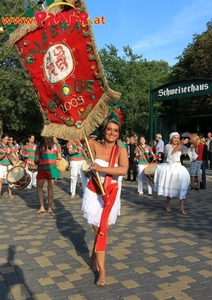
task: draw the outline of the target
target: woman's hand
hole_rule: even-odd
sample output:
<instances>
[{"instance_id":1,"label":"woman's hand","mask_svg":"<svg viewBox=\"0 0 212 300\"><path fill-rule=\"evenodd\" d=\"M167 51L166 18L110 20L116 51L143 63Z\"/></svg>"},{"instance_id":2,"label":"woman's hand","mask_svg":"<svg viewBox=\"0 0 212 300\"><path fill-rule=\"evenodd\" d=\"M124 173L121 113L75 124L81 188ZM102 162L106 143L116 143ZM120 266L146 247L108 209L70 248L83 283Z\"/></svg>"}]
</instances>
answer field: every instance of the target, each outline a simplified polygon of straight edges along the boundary
<instances>
[{"instance_id":1,"label":"woman's hand","mask_svg":"<svg viewBox=\"0 0 212 300\"><path fill-rule=\"evenodd\" d=\"M96 163L92 163L90 167L91 170L94 170L98 172L101 172L101 169L102 167Z\"/></svg>"},{"instance_id":2,"label":"woman's hand","mask_svg":"<svg viewBox=\"0 0 212 300\"><path fill-rule=\"evenodd\" d=\"M184 145L188 143L188 138L184 139L183 138L181 142L182 144L183 145Z\"/></svg>"}]
</instances>

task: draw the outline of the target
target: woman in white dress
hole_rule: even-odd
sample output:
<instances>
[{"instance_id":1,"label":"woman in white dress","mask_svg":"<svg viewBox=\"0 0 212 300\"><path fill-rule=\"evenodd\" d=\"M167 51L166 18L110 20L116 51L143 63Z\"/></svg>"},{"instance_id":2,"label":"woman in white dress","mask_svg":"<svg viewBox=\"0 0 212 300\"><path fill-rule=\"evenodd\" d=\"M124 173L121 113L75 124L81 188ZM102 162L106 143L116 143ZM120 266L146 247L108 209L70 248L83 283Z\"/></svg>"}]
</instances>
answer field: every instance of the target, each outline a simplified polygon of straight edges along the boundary
<instances>
[{"instance_id":1,"label":"woman in white dress","mask_svg":"<svg viewBox=\"0 0 212 300\"><path fill-rule=\"evenodd\" d=\"M108 121L104 128L104 143L102 144L90 138L89 143L95 162L91 165L91 169L98 172L102 182L107 174L112 175L112 179L111 183L118 183L117 188L117 192L114 203L108 217L106 226L108 227L116 222L117 216L120 215L120 198L122 177L126 175L128 170L128 157L126 148L117 146L117 153L114 157L114 161L115 163L113 167L108 167L110 161L111 153L120 135L120 124L114 121ZM94 234L94 245L91 257L91 266L94 271L99 271L99 277L96 283L97 285L104 286L106 283L105 256L105 249L96 252L96 243L99 232L100 225L104 203L102 196L97 193L97 191L91 190L88 184L83 195L82 205L82 209L84 213L84 216L88 223L93 226Z\"/></svg>"},{"instance_id":2,"label":"woman in white dress","mask_svg":"<svg viewBox=\"0 0 212 300\"><path fill-rule=\"evenodd\" d=\"M189 173L185 167L181 165L180 158L181 154L185 154L188 153L188 148L184 145L188 143L188 139L183 139L185 140L180 141L180 136L178 132L174 132L170 134L170 143L165 146L166 163L159 164L156 170L155 175L154 191L159 195L166 197L166 211L171 213L170 203L170 199L177 196L180 200L180 211L183 215L187 214L184 208L184 200L186 197L190 181Z\"/></svg>"}]
</instances>

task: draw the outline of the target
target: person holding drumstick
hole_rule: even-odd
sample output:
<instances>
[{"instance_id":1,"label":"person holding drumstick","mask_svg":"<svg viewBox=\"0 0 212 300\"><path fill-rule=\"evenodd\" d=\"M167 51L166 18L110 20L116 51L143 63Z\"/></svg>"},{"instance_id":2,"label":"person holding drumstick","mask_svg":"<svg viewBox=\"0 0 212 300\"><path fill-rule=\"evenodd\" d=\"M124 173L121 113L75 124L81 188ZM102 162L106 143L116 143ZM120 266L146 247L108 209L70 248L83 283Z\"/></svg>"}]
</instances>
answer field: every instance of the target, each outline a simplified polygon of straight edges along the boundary
<instances>
[{"instance_id":1,"label":"person holding drumstick","mask_svg":"<svg viewBox=\"0 0 212 300\"><path fill-rule=\"evenodd\" d=\"M1 138L0 151L0 196L1 198L2 191L2 187L4 179L6 179L6 176L8 172L12 167L13 165L12 161L15 159L13 147L10 147L9 144L9 135L7 134L3 134ZM10 198L14 198L14 196L12 194L12 189L10 185L8 183L8 193Z\"/></svg>"},{"instance_id":2,"label":"person holding drumstick","mask_svg":"<svg viewBox=\"0 0 212 300\"><path fill-rule=\"evenodd\" d=\"M137 146L135 150L136 156L138 160L138 191L139 195L143 195L143 183L145 175L144 173L144 169L148 166L149 162L150 156L151 155L153 159L153 163L156 159L156 157L152 150L152 148L148 145L146 144L146 140L144 136L140 136L140 145ZM152 196L152 185L149 179L146 176L146 180L148 189L148 195Z\"/></svg>"},{"instance_id":3,"label":"person holding drumstick","mask_svg":"<svg viewBox=\"0 0 212 300\"><path fill-rule=\"evenodd\" d=\"M170 203L170 199L177 196L180 200L180 212L184 215L188 215L184 209L184 201L186 197L190 181L190 177L189 173L186 168L182 165L180 160L181 154L187 154L189 149L184 145L188 143L188 138L180 140L180 136L178 132L172 132L169 137L170 143L165 146L166 163L159 164L156 170L155 174L154 191L159 195L166 197L166 205L165 207L167 212L171 212Z\"/></svg>"},{"instance_id":4,"label":"person holding drumstick","mask_svg":"<svg viewBox=\"0 0 212 300\"><path fill-rule=\"evenodd\" d=\"M37 180L37 166L34 162L35 158L35 153L37 146L35 143L35 136L32 134L30 134L28 138L28 143L22 147L20 151L20 155L24 157L26 160L26 170L29 175L30 175L31 179L31 181L27 188L28 189L32 189L32 187L36 188Z\"/></svg>"},{"instance_id":5,"label":"person holding drumstick","mask_svg":"<svg viewBox=\"0 0 212 300\"><path fill-rule=\"evenodd\" d=\"M103 287L106 283L105 256L107 231L111 225L116 223L117 216L120 215L120 198L122 177L126 175L128 170L128 156L126 148L117 145L117 140L120 134L121 117L117 115L115 119L115 113L112 114L110 114L104 123L103 135L104 133L104 143L102 144L92 139L89 140L89 145L94 158L94 163L90 166L91 170L99 172L100 178L107 190L110 189L109 197L106 191L106 197L101 195L100 191L93 177L89 181L84 193L82 203L82 209L84 213L84 218L88 221L86 222L93 226L94 234L94 244L91 257L91 266L93 271L99 272L99 277L96 284ZM112 210L105 215L106 210L108 207ZM105 243L101 244L101 238L105 238ZM110 182L107 186L105 183L109 177ZM101 228L102 224L106 231L102 232ZM111 201L107 202L108 198Z\"/></svg>"},{"instance_id":6,"label":"person holding drumstick","mask_svg":"<svg viewBox=\"0 0 212 300\"><path fill-rule=\"evenodd\" d=\"M40 205L40 207L37 213L42 213L46 212L44 205L44 201L43 188L45 182L47 179L48 188L48 192L47 196L48 202L48 213L52 213L53 193L53 189L55 181L55 177L56 178L60 177L60 174L56 166L56 161L57 159L62 160L61 150L60 146L59 149L54 142L53 137L43 137L43 141L41 143L37 148L35 154L35 162L38 166L37 183L37 194L39 199Z\"/></svg>"}]
</instances>

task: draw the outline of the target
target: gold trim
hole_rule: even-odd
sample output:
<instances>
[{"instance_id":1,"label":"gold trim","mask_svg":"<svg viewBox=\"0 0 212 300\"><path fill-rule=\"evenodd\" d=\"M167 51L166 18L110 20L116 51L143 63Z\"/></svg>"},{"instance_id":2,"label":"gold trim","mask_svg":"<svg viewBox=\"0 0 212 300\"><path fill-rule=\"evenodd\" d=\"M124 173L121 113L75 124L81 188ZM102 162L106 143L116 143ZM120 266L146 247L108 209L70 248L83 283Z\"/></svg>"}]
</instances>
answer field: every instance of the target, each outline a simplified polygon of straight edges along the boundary
<instances>
[{"instance_id":1,"label":"gold trim","mask_svg":"<svg viewBox=\"0 0 212 300\"><path fill-rule=\"evenodd\" d=\"M99 101L85 121L83 122L83 126L80 128L76 128L75 126L69 127L64 124L52 123L46 124L43 129L41 135L44 136L56 136L61 139L68 140L76 140L83 139L85 135L88 136L97 128L102 124L108 112L108 105L110 105L117 102L120 96L120 93L115 92L108 88L107 92L104 93Z\"/></svg>"}]
</instances>

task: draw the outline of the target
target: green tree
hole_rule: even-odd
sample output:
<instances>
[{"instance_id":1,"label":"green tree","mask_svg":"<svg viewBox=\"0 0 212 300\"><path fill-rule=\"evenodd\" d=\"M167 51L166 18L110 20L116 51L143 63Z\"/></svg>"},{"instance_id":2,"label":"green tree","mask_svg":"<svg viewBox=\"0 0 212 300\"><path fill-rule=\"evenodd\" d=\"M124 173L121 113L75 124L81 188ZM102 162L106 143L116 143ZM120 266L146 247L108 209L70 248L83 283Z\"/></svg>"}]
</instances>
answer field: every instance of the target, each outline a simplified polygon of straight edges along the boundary
<instances>
[{"instance_id":1,"label":"green tree","mask_svg":"<svg viewBox=\"0 0 212 300\"><path fill-rule=\"evenodd\" d=\"M164 61L148 61L143 59L141 55L134 54L130 46L123 47L124 55L122 58L118 54L118 50L112 45L106 45L106 47L100 50L100 55L108 83L110 87L122 93L121 100L120 99L122 110L125 119L123 129L123 134L131 133L133 130L139 134L143 134L148 135L149 125L149 110L150 88L150 82L154 82L155 87L166 82L170 69L168 63ZM157 103L155 108L156 114L160 115L160 110L161 104Z\"/></svg>"},{"instance_id":2,"label":"green tree","mask_svg":"<svg viewBox=\"0 0 212 300\"><path fill-rule=\"evenodd\" d=\"M33 85L31 83L28 74L24 69L19 58L19 54L14 47L6 47L5 42L9 37L6 30L5 33L0 36L0 76L1 80L0 83L0 131L16 133L20 138L25 138L31 133L37 135L41 132L43 122L38 105L37 106L36 96ZM25 1L21 0L17 2L15 6L12 0L7 1L3 0L0 4L0 18L8 16L19 16L24 12L24 8L35 3L34 1Z\"/></svg>"},{"instance_id":3,"label":"green tree","mask_svg":"<svg viewBox=\"0 0 212 300\"><path fill-rule=\"evenodd\" d=\"M169 77L169 81L174 81L187 79L202 78L212 78L212 51L211 53L212 45L212 21L207 23L207 29L203 33L199 34L194 34L192 43L189 44L178 58L179 59L178 63L174 65L171 72ZM210 122L211 117L193 117L203 115L212 114L212 98L211 94L206 96L202 96L178 100L178 105L177 113L179 117L177 121L178 128L189 128L193 131L205 130L209 129L211 121Z\"/></svg>"}]
</instances>

